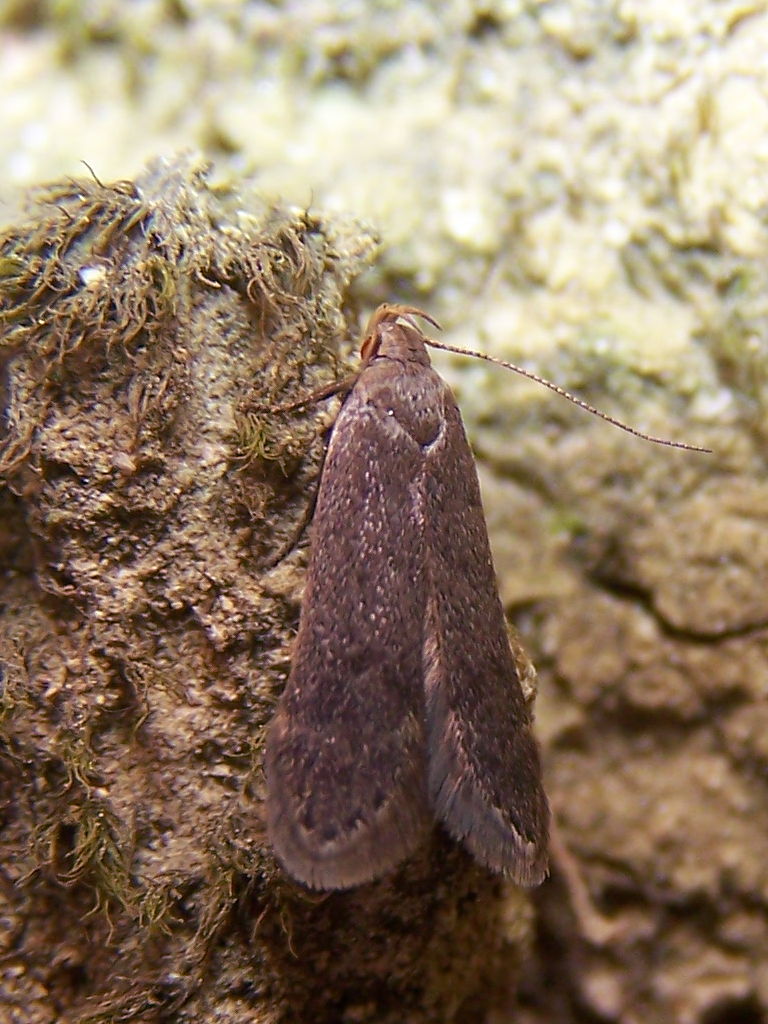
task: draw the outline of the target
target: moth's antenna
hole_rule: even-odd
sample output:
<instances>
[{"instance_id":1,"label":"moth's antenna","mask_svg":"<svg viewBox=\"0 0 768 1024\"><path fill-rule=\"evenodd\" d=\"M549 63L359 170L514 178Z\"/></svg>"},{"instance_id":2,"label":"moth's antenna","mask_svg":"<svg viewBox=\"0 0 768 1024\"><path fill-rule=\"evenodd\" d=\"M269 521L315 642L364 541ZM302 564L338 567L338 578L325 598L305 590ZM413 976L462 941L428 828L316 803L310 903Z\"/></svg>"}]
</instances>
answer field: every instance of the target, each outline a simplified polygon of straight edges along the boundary
<instances>
[{"instance_id":1,"label":"moth's antenna","mask_svg":"<svg viewBox=\"0 0 768 1024\"><path fill-rule=\"evenodd\" d=\"M481 352L456 347L425 337L426 343L431 347L456 354L476 357L511 370L545 387L579 407L630 434L653 443L685 450L706 453L712 453L711 449L681 442L674 441L646 434L603 412L556 384L520 366Z\"/></svg>"}]
</instances>

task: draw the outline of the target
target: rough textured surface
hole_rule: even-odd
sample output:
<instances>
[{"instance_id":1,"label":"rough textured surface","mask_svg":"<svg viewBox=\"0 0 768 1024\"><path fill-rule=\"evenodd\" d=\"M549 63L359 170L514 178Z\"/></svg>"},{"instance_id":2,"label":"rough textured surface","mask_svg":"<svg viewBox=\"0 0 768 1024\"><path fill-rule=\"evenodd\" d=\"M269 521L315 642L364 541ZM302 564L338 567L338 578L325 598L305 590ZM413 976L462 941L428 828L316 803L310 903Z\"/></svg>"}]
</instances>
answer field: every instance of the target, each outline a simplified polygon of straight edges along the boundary
<instances>
[{"instance_id":1,"label":"rough textured surface","mask_svg":"<svg viewBox=\"0 0 768 1024\"><path fill-rule=\"evenodd\" d=\"M2 991L3 1021L147 1020L392 1020L447 1021L476 1001L475 1021L514 965L517 940L503 918L500 884L448 843L420 852L399 874L371 887L325 899L300 892L281 877L263 841L262 732L285 674L301 585L302 550L273 566L302 521L318 468L317 422L270 413L270 405L306 394L314 378L337 370L342 296L374 248L366 233L264 205L207 187L199 164L160 161L132 184L73 181L38 191L25 219L1 237L4 399L0 656L2 667Z\"/></svg>"},{"instance_id":2,"label":"rough textured surface","mask_svg":"<svg viewBox=\"0 0 768 1024\"><path fill-rule=\"evenodd\" d=\"M149 154L194 143L217 158L220 178L253 166L260 186L311 208L349 211L376 224L386 243L374 273L355 289L366 313L379 301L416 301L445 323L450 340L522 359L638 427L714 447L714 457L693 456L645 446L490 368L454 363L447 368L482 465L487 511L504 596L541 671L537 717L562 844L552 878L537 895L539 945L524 972L523 1011L499 1010L497 1021L755 1023L768 1017L766 841L766 465L768 263L766 146L768 18L763 0L575 0L383 4L155 2L128 5L109 0L99 4L0 4L4 130L0 141L4 203L11 185L74 173L85 156L103 179L132 177ZM299 457L308 447L244 409L237 449L251 468L241 491L250 518L285 510L284 540L299 518L312 465ZM0 551L22 596L29 572L48 557L38 526L34 475L21 496L4 493ZM16 670L49 672L52 703L61 702L60 636L51 639L49 609L40 610L34 659L24 629L16 629ZM191 611L226 643L237 607L218 609L212 599L228 561L217 553L212 590ZM288 492L277 510L253 473L259 451L283 458ZM294 615L301 572L272 570L270 593L283 623ZM29 1007L52 1005L45 976L11 966L7 986L22 986ZM18 438L57 405L54 377L20 420ZM206 580L160 578L158 596L199 594ZM74 986L82 968L67 951L55 954L59 971ZM160 685L180 671L174 648L158 659ZM107 646L87 670L111 678L115 652ZM30 909L43 944L50 924L45 911ZM51 453L68 442L52 415ZM115 448L121 465L133 441L129 431ZM257 624L260 595L242 605ZM151 449L159 424L139 438ZM57 710L56 730L72 729ZM199 889L178 897L188 908Z\"/></svg>"}]
</instances>

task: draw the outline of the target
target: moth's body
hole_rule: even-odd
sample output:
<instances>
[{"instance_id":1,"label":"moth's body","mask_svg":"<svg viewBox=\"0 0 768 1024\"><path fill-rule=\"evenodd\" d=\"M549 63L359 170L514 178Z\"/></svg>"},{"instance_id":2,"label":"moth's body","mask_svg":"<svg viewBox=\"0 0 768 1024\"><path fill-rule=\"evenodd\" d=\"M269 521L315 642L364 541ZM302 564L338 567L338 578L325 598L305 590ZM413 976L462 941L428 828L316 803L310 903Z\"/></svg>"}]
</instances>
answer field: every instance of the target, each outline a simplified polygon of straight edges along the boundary
<instances>
[{"instance_id":1,"label":"moth's body","mask_svg":"<svg viewBox=\"0 0 768 1024\"><path fill-rule=\"evenodd\" d=\"M290 874L314 888L345 888L385 874L415 850L437 817L481 862L526 884L536 884L545 875L548 807L541 785L539 760L497 593L475 468L453 394L431 366L421 331L401 319L408 310L383 306L372 319L362 352L367 360L335 423L325 463L313 523L311 556L291 675L270 728L267 745L268 827L277 855Z\"/></svg>"}]
</instances>

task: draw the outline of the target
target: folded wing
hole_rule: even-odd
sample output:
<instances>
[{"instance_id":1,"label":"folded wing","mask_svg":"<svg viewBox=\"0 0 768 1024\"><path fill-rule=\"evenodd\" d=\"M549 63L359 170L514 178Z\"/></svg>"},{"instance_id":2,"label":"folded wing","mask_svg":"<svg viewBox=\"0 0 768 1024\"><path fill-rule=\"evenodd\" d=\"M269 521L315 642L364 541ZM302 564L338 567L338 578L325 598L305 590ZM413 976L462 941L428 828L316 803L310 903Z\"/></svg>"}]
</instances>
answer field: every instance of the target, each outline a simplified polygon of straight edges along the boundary
<instances>
[{"instance_id":1,"label":"folded wing","mask_svg":"<svg viewBox=\"0 0 768 1024\"><path fill-rule=\"evenodd\" d=\"M351 394L337 419L325 464L312 531L312 551L291 674L268 734L266 757L268 829L278 857L291 875L310 886L322 889L350 887L386 873L412 852L424 836L431 819L426 789L426 749L422 653L424 609L426 605L422 526L415 519L415 479L423 471L423 452L415 443L366 401L364 392Z\"/></svg>"},{"instance_id":2,"label":"folded wing","mask_svg":"<svg viewBox=\"0 0 768 1024\"><path fill-rule=\"evenodd\" d=\"M429 576L425 647L430 796L437 815L454 837L462 841L479 861L525 885L538 884L546 874L549 809L542 786L539 754L509 641L491 558L476 471L455 401L446 395L444 433L428 453L424 489L426 562Z\"/></svg>"}]
</instances>

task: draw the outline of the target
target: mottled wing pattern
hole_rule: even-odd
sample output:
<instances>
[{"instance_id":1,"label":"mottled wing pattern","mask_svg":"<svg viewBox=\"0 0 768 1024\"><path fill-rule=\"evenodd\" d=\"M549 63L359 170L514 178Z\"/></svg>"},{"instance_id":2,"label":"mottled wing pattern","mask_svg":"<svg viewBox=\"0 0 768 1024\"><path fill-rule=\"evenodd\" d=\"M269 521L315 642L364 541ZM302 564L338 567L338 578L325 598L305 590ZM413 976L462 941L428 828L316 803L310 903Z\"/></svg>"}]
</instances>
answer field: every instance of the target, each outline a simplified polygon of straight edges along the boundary
<instances>
[{"instance_id":1,"label":"mottled wing pattern","mask_svg":"<svg viewBox=\"0 0 768 1024\"><path fill-rule=\"evenodd\" d=\"M412 852L426 833L432 819L427 796L422 649L426 598L421 526L416 521L416 479L423 470L423 450L383 411L368 400L365 387L357 386L345 403L335 425L323 473L312 530L310 563L291 675L268 734L266 756L268 829L278 857L292 877L320 889L349 887L386 873Z\"/></svg>"},{"instance_id":2,"label":"mottled wing pattern","mask_svg":"<svg viewBox=\"0 0 768 1024\"><path fill-rule=\"evenodd\" d=\"M425 646L430 795L437 815L454 837L462 841L479 861L525 885L538 884L546 874L549 811L541 780L540 758L511 650L491 558L475 466L456 403L446 387L444 431L428 453L424 483L425 540L429 590Z\"/></svg>"}]
</instances>

